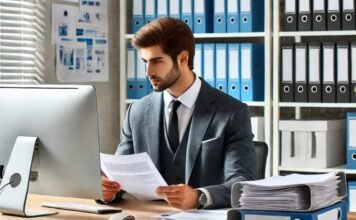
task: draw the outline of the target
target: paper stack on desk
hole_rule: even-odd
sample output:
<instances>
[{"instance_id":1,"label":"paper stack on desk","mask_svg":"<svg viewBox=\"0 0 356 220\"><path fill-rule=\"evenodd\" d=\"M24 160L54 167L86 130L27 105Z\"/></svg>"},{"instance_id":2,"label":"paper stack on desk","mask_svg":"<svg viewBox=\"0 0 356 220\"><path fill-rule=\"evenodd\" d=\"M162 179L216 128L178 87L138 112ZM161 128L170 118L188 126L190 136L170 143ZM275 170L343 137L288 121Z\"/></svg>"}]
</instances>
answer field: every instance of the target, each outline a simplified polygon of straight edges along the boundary
<instances>
[{"instance_id":1,"label":"paper stack on desk","mask_svg":"<svg viewBox=\"0 0 356 220\"><path fill-rule=\"evenodd\" d=\"M340 201L346 197L346 178L344 172L330 172L332 173L307 175L297 174L292 174L285 176L276 176L261 180L251 181L245 181L234 184L232 191L232 206L239 209L256 210L297 211L311 211L332 205Z\"/></svg>"}]
</instances>

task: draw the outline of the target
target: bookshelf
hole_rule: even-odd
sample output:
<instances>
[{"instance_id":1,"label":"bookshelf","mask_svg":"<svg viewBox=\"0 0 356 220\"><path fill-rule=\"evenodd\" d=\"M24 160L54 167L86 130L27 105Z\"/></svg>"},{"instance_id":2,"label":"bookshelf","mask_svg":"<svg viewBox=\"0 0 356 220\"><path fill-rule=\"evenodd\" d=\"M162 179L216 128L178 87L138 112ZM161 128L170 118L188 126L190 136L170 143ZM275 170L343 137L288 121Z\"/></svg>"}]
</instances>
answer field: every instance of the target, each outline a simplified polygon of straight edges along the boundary
<instances>
[{"instance_id":1,"label":"bookshelf","mask_svg":"<svg viewBox=\"0 0 356 220\"><path fill-rule=\"evenodd\" d=\"M269 147L270 148L266 166L266 176L270 176L272 171L270 168L272 163L271 159L272 133L272 16L272 0L265 0L265 15L264 32L238 33L195 33L194 36L198 44L199 43L238 42L236 43L245 42L256 42L264 44L265 82L264 101L258 102L247 102L247 103L251 110L253 116L264 116L264 138ZM134 36L132 33L128 33L128 27L130 27L130 14L132 10L132 1L120 1L120 40L119 44L120 50L120 93L120 125L122 125L124 120L127 107L127 105L136 100L131 99L127 99L126 82L126 46Z\"/></svg>"},{"instance_id":2,"label":"bookshelf","mask_svg":"<svg viewBox=\"0 0 356 220\"><path fill-rule=\"evenodd\" d=\"M283 114L287 112L294 116L294 119L311 119L323 117L323 119L333 118L345 119L345 113L349 111L356 111L356 103L324 103L294 102L280 102L280 80L281 62L280 58L281 54L281 44L285 42L291 43L308 42L318 42L329 41L336 42L344 40L351 41L351 39L356 36L356 30L325 31L283 31L281 17L283 13L284 0L273 0L273 68L273 90L272 94L273 98L272 106L273 112L273 128L272 132L273 136L272 140L273 144L272 167L272 174L275 175L285 172L317 173L333 171L344 171L348 176L356 174L355 170L350 170L346 169L346 165L342 165L334 167L324 168L313 168L285 167L281 166L281 140L279 126L280 119L283 119Z\"/></svg>"}]
</instances>

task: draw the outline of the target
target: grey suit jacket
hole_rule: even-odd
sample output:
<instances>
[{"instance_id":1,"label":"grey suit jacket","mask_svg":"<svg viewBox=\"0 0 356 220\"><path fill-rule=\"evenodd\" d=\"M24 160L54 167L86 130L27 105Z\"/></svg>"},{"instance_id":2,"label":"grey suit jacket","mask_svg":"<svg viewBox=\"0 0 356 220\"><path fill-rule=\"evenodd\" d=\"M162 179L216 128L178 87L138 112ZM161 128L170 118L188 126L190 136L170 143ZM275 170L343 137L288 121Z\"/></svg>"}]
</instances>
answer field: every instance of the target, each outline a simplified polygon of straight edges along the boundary
<instances>
[{"instance_id":1,"label":"grey suit jacket","mask_svg":"<svg viewBox=\"0 0 356 220\"><path fill-rule=\"evenodd\" d=\"M257 171L256 164L256 156L252 141L253 137L251 130L251 123L247 105L223 93L212 87L202 80L202 85L195 105L195 109L191 119L191 125L189 133L187 148L185 178L185 183L195 188L202 187L208 190L214 203L208 208L231 207L231 185L237 181L248 180L255 179ZM163 102L162 92L155 92L139 100L134 102L128 109L124 124L122 131L122 141L117 150L116 154L132 154L136 153L147 152L158 169L160 171L160 142L162 139L159 132L162 126Z\"/></svg>"}]
</instances>

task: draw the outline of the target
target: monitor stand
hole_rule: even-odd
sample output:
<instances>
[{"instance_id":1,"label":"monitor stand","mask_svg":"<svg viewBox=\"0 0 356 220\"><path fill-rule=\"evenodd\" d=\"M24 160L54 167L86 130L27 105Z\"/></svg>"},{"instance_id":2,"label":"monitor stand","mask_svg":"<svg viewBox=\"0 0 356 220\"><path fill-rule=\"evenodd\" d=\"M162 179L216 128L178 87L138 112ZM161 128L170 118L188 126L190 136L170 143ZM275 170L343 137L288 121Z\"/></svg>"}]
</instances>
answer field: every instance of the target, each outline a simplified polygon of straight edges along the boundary
<instances>
[{"instance_id":1,"label":"monitor stand","mask_svg":"<svg viewBox=\"0 0 356 220\"><path fill-rule=\"evenodd\" d=\"M56 212L44 210L25 210L26 201L29 187L30 175L34 152L36 148L38 149L38 137L32 137L18 136L15 143L7 166L0 187L0 212L4 214L31 217L44 216L48 215L57 214Z\"/></svg>"}]
</instances>

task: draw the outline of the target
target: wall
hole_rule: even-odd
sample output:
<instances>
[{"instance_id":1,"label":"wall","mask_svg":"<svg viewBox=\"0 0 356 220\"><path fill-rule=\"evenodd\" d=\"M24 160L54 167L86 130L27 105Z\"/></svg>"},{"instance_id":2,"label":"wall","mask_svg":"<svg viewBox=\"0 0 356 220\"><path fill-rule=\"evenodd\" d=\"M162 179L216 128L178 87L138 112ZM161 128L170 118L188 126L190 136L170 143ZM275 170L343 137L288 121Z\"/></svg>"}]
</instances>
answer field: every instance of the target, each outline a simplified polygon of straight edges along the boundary
<instances>
[{"instance_id":1,"label":"wall","mask_svg":"<svg viewBox=\"0 0 356 220\"><path fill-rule=\"evenodd\" d=\"M91 83L96 87L98 104L99 137L101 146L101 152L108 153L114 153L119 142L120 130L119 87L120 89L119 74L119 23L119 0L108 0L109 44L109 82ZM45 83L53 84L57 84L55 72L55 48L51 43L51 20L52 3L57 3L71 5L79 5L74 3L69 3L65 1L45 0L38 0L38 6L37 11L39 19L38 32L38 52L39 72L43 72L43 76Z\"/></svg>"}]
</instances>

